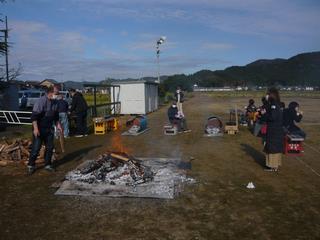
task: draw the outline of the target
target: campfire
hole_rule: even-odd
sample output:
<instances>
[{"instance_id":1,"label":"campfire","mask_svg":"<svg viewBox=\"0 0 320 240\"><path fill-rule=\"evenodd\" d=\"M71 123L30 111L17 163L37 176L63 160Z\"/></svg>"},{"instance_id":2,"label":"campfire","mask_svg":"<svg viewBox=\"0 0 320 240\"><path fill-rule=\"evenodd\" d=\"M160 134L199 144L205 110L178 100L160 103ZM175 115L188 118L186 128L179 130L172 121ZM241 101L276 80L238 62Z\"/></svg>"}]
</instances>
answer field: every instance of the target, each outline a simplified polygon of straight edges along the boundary
<instances>
[{"instance_id":1,"label":"campfire","mask_svg":"<svg viewBox=\"0 0 320 240\"><path fill-rule=\"evenodd\" d=\"M83 163L74 170L67 173L64 181L55 194L60 195L101 196L116 197L132 197L155 198L162 198L171 199L181 192L185 183L193 182L193 179L186 177L186 169L182 169L185 163L178 158L136 158L127 154L119 152L108 152L93 160L88 160Z\"/></svg>"},{"instance_id":2,"label":"campfire","mask_svg":"<svg viewBox=\"0 0 320 240\"><path fill-rule=\"evenodd\" d=\"M143 165L141 161L132 157L130 157L124 153L107 153L102 155L96 160L92 161L83 168L74 171L67 175L66 179L75 181L79 181L89 183L107 183L113 185L135 185L145 183L153 180L154 173L152 172L150 167Z\"/></svg>"}]
</instances>

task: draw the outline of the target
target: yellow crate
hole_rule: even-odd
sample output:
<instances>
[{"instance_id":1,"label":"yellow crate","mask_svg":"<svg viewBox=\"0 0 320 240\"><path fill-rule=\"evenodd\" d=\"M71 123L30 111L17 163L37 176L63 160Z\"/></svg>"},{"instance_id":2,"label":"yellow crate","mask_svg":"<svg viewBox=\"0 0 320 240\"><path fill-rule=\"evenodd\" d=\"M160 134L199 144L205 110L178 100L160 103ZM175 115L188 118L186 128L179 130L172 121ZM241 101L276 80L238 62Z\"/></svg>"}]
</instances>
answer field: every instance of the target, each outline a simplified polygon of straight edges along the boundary
<instances>
[{"instance_id":1,"label":"yellow crate","mask_svg":"<svg viewBox=\"0 0 320 240\"><path fill-rule=\"evenodd\" d=\"M97 135L102 135L106 133L106 123L104 119L102 118L95 118L93 119L94 127L94 134Z\"/></svg>"},{"instance_id":2,"label":"yellow crate","mask_svg":"<svg viewBox=\"0 0 320 240\"><path fill-rule=\"evenodd\" d=\"M119 127L119 122L117 118L111 118L106 120L107 122L107 127L108 131L114 131L118 129Z\"/></svg>"}]
</instances>

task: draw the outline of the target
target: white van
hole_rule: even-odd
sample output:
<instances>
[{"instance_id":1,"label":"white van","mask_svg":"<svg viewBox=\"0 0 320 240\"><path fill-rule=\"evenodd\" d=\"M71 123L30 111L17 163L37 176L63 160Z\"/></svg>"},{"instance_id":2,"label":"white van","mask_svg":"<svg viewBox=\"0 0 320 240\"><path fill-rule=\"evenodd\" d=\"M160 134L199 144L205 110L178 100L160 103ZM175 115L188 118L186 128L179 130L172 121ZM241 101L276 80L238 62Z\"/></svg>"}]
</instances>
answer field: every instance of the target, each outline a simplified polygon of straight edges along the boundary
<instances>
[{"instance_id":1,"label":"white van","mask_svg":"<svg viewBox=\"0 0 320 240\"><path fill-rule=\"evenodd\" d=\"M24 91L19 91L19 106L21 107L25 107L29 108L34 106L35 102L42 96L46 93L44 91L36 90L22 90ZM25 106L21 106L23 105L23 98L26 98L26 102Z\"/></svg>"}]
</instances>

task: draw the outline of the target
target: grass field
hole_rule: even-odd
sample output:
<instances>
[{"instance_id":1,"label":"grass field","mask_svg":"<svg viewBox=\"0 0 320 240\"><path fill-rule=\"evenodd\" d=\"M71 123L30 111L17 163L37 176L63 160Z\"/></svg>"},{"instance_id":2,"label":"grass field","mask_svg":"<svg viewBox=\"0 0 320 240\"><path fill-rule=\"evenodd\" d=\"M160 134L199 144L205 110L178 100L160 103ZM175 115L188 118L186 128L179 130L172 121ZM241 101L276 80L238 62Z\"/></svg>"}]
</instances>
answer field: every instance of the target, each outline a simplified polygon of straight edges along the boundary
<instances>
[{"instance_id":1,"label":"grass field","mask_svg":"<svg viewBox=\"0 0 320 240\"><path fill-rule=\"evenodd\" d=\"M0 239L114 239L176 239L180 240L199 239L231 239L284 240L301 239L316 240L320 239L320 163L319 159L320 149L320 125L319 98L310 97L282 96L282 100L287 104L293 100L298 101L305 114L301 126L306 132L305 151L302 157L283 156L283 165L278 173L263 172L265 158L262 149L261 139L254 137L246 127L241 127L239 134L234 136L226 135L215 138L203 138L206 119L213 115L220 117L223 122L227 121L229 109L235 105L245 106L251 96L241 97L218 97L207 94L194 93L194 97L184 102L184 110L191 133L168 136L163 136L163 127L167 122L167 107L163 107L158 111L148 115L149 132L136 137L121 136L122 130L98 136L92 135L85 138L71 138L66 140L66 151L56 163L58 167L56 173L51 174L40 169L31 178L25 175L25 166L17 164L0 169L0 198L2 206L0 213ZM62 180L66 173L86 160L94 158L108 150L123 151L138 157L178 157L188 162L192 159L192 169L187 173L198 182L194 185L188 186L182 194L173 200L118 198L99 198L59 197L54 195L55 189L51 185ZM256 189L246 189L247 182L253 182ZM253 98L258 102L264 93Z\"/></svg>"},{"instance_id":2,"label":"grass field","mask_svg":"<svg viewBox=\"0 0 320 240\"><path fill-rule=\"evenodd\" d=\"M102 94L98 93L96 97L96 101L97 105L108 103L110 102L110 95L106 94ZM94 95L89 93L85 94L84 93L84 98L86 99L88 106L93 106L94 104Z\"/></svg>"}]
</instances>

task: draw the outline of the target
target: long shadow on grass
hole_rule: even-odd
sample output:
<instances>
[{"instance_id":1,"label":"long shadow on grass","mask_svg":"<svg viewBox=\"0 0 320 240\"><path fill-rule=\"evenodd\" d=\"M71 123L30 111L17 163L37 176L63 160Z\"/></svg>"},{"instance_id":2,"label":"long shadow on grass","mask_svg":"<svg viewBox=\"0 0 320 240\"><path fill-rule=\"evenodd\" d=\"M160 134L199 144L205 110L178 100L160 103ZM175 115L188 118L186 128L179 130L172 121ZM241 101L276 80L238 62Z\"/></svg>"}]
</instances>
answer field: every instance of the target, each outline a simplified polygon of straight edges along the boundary
<instances>
[{"instance_id":1,"label":"long shadow on grass","mask_svg":"<svg viewBox=\"0 0 320 240\"><path fill-rule=\"evenodd\" d=\"M247 144L241 144L242 150L247 154L251 156L255 161L257 163L262 167L264 168L265 166L265 155L261 152L257 150L251 146Z\"/></svg>"},{"instance_id":2,"label":"long shadow on grass","mask_svg":"<svg viewBox=\"0 0 320 240\"><path fill-rule=\"evenodd\" d=\"M59 166L64 164L70 161L75 160L79 160L83 157L90 151L100 147L102 147L102 145L96 145L89 147L80 149L76 151L66 154L63 158L55 162L55 166Z\"/></svg>"}]
</instances>

